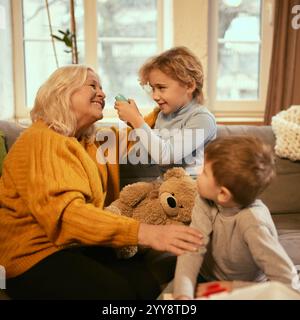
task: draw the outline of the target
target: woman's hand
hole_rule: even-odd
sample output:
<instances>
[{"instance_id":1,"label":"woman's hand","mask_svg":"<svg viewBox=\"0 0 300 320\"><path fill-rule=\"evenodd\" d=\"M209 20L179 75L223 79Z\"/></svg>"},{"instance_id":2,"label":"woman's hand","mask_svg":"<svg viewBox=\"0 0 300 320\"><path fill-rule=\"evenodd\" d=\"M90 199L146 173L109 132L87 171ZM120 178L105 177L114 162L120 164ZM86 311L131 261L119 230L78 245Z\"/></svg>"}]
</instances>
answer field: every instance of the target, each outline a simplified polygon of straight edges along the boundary
<instances>
[{"instance_id":1,"label":"woman's hand","mask_svg":"<svg viewBox=\"0 0 300 320\"><path fill-rule=\"evenodd\" d=\"M197 286L196 290L195 295L196 298L207 297L213 294L224 292L231 292L233 288L233 282L231 281L216 281L212 282L204 283L199 283Z\"/></svg>"},{"instance_id":2,"label":"woman's hand","mask_svg":"<svg viewBox=\"0 0 300 320\"><path fill-rule=\"evenodd\" d=\"M139 228L138 235L138 244L151 247L152 248L159 251L167 251L172 253L176 255L180 255L188 251L193 252L197 251L203 243L202 242L202 237L201 233L197 230L190 227L179 225L152 225L141 223Z\"/></svg>"},{"instance_id":3,"label":"woman's hand","mask_svg":"<svg viewBox=\"0 0 300 320\"><path fill-rule=\"evenodd\" d=\"M133 128L137 128L141 127L144 122L144 120L138 109L134 100L130 99L128 101L116 101L114 107L117 110L119 118L123 121L130 123L133 127Z\"/></svg>"}]
</instances>

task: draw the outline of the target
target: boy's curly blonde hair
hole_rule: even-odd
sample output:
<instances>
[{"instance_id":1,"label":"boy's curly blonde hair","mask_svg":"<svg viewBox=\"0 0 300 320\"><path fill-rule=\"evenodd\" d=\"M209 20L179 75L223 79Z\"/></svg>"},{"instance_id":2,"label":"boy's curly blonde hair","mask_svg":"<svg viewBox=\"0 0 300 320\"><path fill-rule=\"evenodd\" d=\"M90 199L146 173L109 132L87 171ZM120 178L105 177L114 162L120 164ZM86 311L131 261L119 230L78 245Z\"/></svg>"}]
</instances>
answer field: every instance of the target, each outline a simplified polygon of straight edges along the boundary
<instances>
[{"instance_id":1,"label":"boy's curly blonde hair","mask_svg":"<svg viewBox=\"0 0 300 320\"><path fill-rule=\"evenodd\" d=\"M175 47L149 59L146 62L139 70L139 77L141 85L146 85L149 81L149 75L152 70L157 69L164 73L173 79L179 82L184 85L188 85L189 86L194 83L196 87L193 93L193 98L197 100L198 103L203 104L204 102L203 88L204 80L203 68L201 63L199 59L186 47L181 46L179 47Z\"/></svg>"}]
</instances>

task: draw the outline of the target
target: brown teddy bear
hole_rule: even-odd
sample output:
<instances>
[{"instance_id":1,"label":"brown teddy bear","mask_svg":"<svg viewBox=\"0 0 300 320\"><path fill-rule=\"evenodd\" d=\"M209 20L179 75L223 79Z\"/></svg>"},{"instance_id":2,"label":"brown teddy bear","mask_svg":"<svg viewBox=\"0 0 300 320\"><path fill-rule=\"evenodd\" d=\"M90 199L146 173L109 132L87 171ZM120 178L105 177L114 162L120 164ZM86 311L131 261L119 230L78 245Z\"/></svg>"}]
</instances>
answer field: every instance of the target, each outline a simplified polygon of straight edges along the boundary
<instances>
[{"instance_id":1,"label":"brown teddy bear","mask_svg":"<svg viewBox=\"0 0 300 320\"><path fill-rule=\"evenodd\" d=\"M106 209L117 214L128 216L145 223L152 224L182 224L189 225L191 221L191 215L194 204L196 193L196 182L187 174L183 168L175 167L167 171L163 177L163 181L157 180L150 182L139 182L126 186L121 190L119 199L115 200ZM129 246L117 249L117 255L121 258L129 258L136 254L138 250L137 246Z\"/></svg>"}]
</instances>

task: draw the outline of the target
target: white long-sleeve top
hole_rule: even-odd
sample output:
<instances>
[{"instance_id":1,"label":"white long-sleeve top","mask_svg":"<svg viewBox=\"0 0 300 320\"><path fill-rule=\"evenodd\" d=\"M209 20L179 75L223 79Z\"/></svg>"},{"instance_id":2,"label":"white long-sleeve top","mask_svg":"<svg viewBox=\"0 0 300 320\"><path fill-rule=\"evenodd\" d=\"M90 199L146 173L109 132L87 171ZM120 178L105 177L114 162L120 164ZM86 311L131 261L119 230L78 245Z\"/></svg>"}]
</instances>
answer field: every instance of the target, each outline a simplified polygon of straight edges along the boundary
<instances>
[{"instance_id":1,"label":"white long-sleeve top","mask_svg":"<svg viewBox=\"0 0 300 320\"><path fill-rule=\"evenodd\" d=\"M300 283L295 266L279 242L276 229L268 209L260 200L256 200L253 204L244 209L224 209L197 196L193 210L191 225L203 233L205 245L198 253L187 253L178 257L175 274L174 285L174 297L184 295L193 298L197 279L199 273L208 281L220 280L261 282L267 280L279 281L296 290L300 290Z\"/></svg>"},{"instance_id":2,"label":"white long-sleeve top","mask_svg":"<svg viewBox=\"0 0 300 320\"><path fill-rule=\"evenodd\" d=\"M134 134L139 137L139 142L138 147L143 146L143 152L150 155L152 163L158 164L163 173L172 166L177 165L184 167L189 174L194 175L198 174L198 171L203 162L203 152L205 144L216 137L217 128L215 118L205 107L200 105L194 100L193 100L172 114L166 115L160 112L156 120L154 129L152 129L145 123L141 128L134 130Z\"/></svg>"}]
</instances>

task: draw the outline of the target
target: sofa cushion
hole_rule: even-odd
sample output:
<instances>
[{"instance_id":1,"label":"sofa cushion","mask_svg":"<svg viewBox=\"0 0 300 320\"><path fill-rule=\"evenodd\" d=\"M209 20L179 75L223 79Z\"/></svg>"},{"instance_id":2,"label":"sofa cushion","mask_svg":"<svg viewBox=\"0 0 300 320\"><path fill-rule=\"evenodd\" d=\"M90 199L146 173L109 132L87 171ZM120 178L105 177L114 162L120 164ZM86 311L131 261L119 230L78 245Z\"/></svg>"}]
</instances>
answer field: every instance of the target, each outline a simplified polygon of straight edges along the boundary
<instances>
[{"instance_id":1,"label":"sofa cushion","mask_svg":"<svg viewBox=\"0 0 300 320\"><path fill-rule=\"evenodd\" d=\"M19 125L13 122L5 121L0 121L0 130L4 133L5 137L5 141L7 150L9 150L11 146L15 141L20 134L24 129Z\"/></svg>"},{"instance_id":2,"label":"sofa cushion","mask_svg":"<svg viewBox=\"0 0 300 320\"><path fill-rule=\"evenodd\" d=\"M293 261L295 265L300 265L300 257L299 253L300 243L300 211L299 214L273 214L272 217L277 229L280 241L283 246Z\"/></svg>"},{"instance_id":3,"label":"sofa cushion","mask_svg":"<svg viewBox=\"0 0 300 320\"><path fill-rule=\"evenodd\" d=\"M243 135L252 135L260 138L266 143L272 146L273 148L275 145L275 137L272 131L271 126L261 126L241 125L218 125L217 136L222 136Z\"/></svg>"},{"instance_id":4,"label":"sofa cushion","mask_svg":"<svg viewBox=\"0 0 300 320\"><path fill-rule=\"evenodd\" d=\"M133 165L133 164L128 163L126 164L120 164L120 186L122 189L125 185L134 183L140 181L151 181L157 179L157 178L160 174L159 167L155 164L137 164Z\"/></svg>"},{"instance_id":5,"label":"sofa cushion","mask_svg":"<svg viewBox=\"0 0 300 320\"><path fill-rule=\"evenodd\" d=\"M275 178L265 191L262 193L261 198L266 204L269 208L272 214L283 214L300 213L300 164L297 164L297 167L287 163L285 167L283 165L281 172L280 168L280 164L276 160L276 168L277 174Z\"/></svg>"},{"instance_id":6,"label":"sofa cushion","mask_svg":"<svg viewBox=\"0 0 300 320\"><path fill-rule=\"evenodd\" d=\"M0 177L2 174L2 169L3 161L6 155L6 150L4 134L1 130L0 133Z\"/></svg>"}]
</instances>

